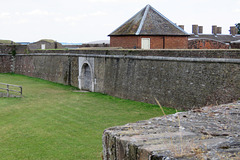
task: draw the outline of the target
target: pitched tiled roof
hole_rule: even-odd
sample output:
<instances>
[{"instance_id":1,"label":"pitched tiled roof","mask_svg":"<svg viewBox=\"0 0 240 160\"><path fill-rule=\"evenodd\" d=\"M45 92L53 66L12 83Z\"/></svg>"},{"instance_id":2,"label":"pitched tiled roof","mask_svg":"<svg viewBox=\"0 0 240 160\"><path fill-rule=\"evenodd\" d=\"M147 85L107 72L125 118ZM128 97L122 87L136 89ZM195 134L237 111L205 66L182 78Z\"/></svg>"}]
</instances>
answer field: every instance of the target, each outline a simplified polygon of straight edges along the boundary
<instances>
[{"instance_id":1,"label":"pitched tiled roof","mask_svg":"<svg viewBox=\"0 0 240 160\"><path fill-rule=\"evenodd\" d=\"M125 35L173 35L188 36L188 33L183 30L174 23L168 19L150 5L148 5L140 11L126 22L109 35L110 36Z\"/></svg>"},{"instance_id":2,"label":"pitched tiled roof","mask_svg":"<svg viewBox=\"0 0 240 160\"><path fill-rule=\"evenodd\" d=\"M201 34L197 35L191 34L188 38L190 39L188 40L197 39L208 39L218 41L225 43L230 43L231 41L235 41L240 40L240 35L237 35L233 36L229 34L230 35L224 34L216 34L218 35L210 34Z\"/></svg>"}]
</instances>

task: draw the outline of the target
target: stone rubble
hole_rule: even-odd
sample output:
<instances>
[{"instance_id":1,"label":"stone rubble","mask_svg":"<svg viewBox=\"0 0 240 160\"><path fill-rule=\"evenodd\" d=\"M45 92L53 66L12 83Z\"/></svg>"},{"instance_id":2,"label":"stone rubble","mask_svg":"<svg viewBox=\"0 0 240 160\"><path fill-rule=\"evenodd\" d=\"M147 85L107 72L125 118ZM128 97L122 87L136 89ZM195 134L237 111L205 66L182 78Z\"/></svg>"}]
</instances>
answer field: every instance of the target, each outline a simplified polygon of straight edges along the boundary
<instances>
[{"instance_id":1,"label":"stone rubble","mask_svg":"<svg viewBox=\"0 0 240 160\"><path fill-rule=\"evenodd\" d=\"M181 160L185 159L189 160L196 159L227 159L240 160L240 101L234 103L215 106L209 106L186 112L179 112L175 114L166 116L153 118L149 120L141 121L120 126L109 128L104 131L103 138L103 160L110 160L172 160L176 159Z\"/></svg>"}]
</instances>

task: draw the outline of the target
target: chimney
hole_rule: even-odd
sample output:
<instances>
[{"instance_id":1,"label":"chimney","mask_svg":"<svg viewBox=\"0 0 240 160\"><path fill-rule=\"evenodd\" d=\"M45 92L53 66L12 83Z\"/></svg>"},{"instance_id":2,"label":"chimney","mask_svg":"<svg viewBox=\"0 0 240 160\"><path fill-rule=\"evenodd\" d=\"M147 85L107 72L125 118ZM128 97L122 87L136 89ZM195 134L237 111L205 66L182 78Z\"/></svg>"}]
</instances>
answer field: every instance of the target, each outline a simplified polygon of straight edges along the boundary
<instances>
[{"instance_id":1,"label":"chimney","mask_svg":"<svg viewBox=\"0 0 240 160\"><path fill-rule=\"evenodd\" d=\"M203 26L199 26L198 29L200 34L201 33L202 35L203 31Z\"/></svg>"},{"instance_id":2,"label":"chimney","mask_svg":"<svg viewBox=\"0 0 240 160\"><path fill-rule=\"evenodd\" d=\"M192 25L192 32L194 35L198 35L198 25Z\"/></svg>"},{"instance_id":3,"label":"chimney","mask_svg":"<svg viewBox=\"0 0 240 160\"><path fill-rule=\"evenodd\" d=\"M184 25L180 25L178 26L184 30Z\"/></svg>"},{"instance_id":4,"label":"chimney","mask_svg":"<svg viewBox=\"0 0 240 160\"><path fill-rule=\"evenodd\" d=\"M217 27L217 34L222 34L222 27Z\"/></svg>"},{"instance_id":5,"label":"chimney","mask_svg":"<svg viewBox=\"0 0 240 160\"><path fill-rule=\"evenodd\" d=\"M234 36L237 34L237 31L235 26L230 26L230 34Z\"/></svg>"},{"instance_id":6,"label":"chimney","mask_svg":"<svg viewBox=\"0 0 240 160\"><path fill-rule=\"evenodd\" d=\"M216 35L217 33L217 25L213 25L212 28L212 34Z\"/></svg>"}]
</instances>

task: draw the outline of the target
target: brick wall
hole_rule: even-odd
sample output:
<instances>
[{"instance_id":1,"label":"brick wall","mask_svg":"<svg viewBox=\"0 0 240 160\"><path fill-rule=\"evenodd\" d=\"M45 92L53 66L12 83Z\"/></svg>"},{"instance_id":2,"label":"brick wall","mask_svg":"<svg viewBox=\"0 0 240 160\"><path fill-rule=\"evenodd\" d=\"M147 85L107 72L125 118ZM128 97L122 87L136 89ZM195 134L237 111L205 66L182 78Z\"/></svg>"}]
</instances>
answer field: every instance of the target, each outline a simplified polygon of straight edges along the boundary
<instances>
[{"instance_id":1,"label":"brick wall","mask_svg":"<svg viewBox=\"0 0 240 160\"><path fill-rule=\"evenodd\" d=\"M229 49L229 45L226 44L221 42L212 40L204 39L196 39L192 40L189 40L188 43L188 49Z\"/></svg>"},{"instance_id":2,"label":"brick wall","mask_svg":"<svg viewBox=\"0 0 240 160\"><path fill-rule=\"evenodd\" d=\"M151 49L187 49L188 45L188 39L185 35L185 37L179 36L111 36L110 39L110 47L119 47L133 49L131 48L141 49L141 38L150 38Z\"/></svg>"},{"instance_id":3,"label":"brick wall","mask_svg":"<svg viewBox=\"0 0 240 160\"><path fill-rule=\"evenodd\" d=\"M163 49L164 45L163 46L164 38L163 36L138 36L138 48L141 49L141 39L144 38L150 38L150 43L151 49Z\"/></svg>"},{"instance_id":4,"label":"brick wall","mask_svg":"<svg viewBox=\"0 0 240 160\"><path fill-rule=\"evenodd\" d=\"M138 44L138 40L137 36L111 36L110 39L110 47L115 47L130 48L139 48Z\"/></svg>"},{"instance_id":5,"label":"brick wall","mask_svg":"<svg viewBox=\"0 0 240 160\"><path fill-rule=\"evenodd\" d=\"M188 37L176 36L166 36L165 39L165 49L187 49L188 47Z\"/></svg>"},{"instance_id":6,"label":"brick wall","mask_svg":"<svg viewBox=\"0 0 240 160\"><path fill-rule=\"evenodd\" d=\"M231 43L231 49L240 49L240 43Z\"/></svg>"}]
</instances>

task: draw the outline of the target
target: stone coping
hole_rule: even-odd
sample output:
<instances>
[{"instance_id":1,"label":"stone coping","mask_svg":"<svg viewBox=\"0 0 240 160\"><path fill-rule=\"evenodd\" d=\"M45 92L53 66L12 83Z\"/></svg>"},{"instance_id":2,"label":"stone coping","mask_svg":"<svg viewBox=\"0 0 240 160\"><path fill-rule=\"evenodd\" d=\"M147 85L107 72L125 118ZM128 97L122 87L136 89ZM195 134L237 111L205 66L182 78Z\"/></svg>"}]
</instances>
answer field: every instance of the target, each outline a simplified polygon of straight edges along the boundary
<instances>
[{"instance_id":1,"label":"stone coping","mask_svg":"<svg viewBox=\"0 0 240 160\"><path fill-rule=\"evenodd\" d=\"M162 56L145 56L127 55L109 55L91 54L82 54L64 53L33 53L35 54L31 54L25 55L27 54L20 54L16 56L66 56L81 57L85 57L104 58L115 58L120 59L118 58L127 59L132 59L147 60L166 61L173 61L190 62L198 62L217 63L240 63L240 59L226 58L208 58L200 57L202 58L194 57L172 57L166 56L168 57Z\"/></svg>"},{"instance_id":2,"label":"stone coping","mask_svg":"<svg viewBox=\"0 0 240 160\"><path fill-rule=\"evenodd\" d=\"M206 49L168 49L164 50L162 49L154 50L150 50L130 49L75 49L73 50L32 50L27 53L29 54L16 54L19 55L51 55L55 54L60 55L71 55L75 54L76 56L85 55L108 55L129 56L153 56L172 57L181 57L202 58L223 58L240 59L240 49L217 49L219 50L214 49L210 50ZM0 54L1 55L7 55L5 54Z\"/></svg>"},{"instance_id":3,"label":"stone coping","mask_svg":"<svg viewBox=\"0 0 240 160\"><path fill-rule=\"evenodd\" d=\"M186 112L181 112L171 115L153 118L149 120L141 121L120 126L109 128L105 130L102 138L103 144L103 154L104 160L144 160L173 159L240 159L240 101L234 103L215 106L209 106Z\"/></svg>"}]
</instances>

